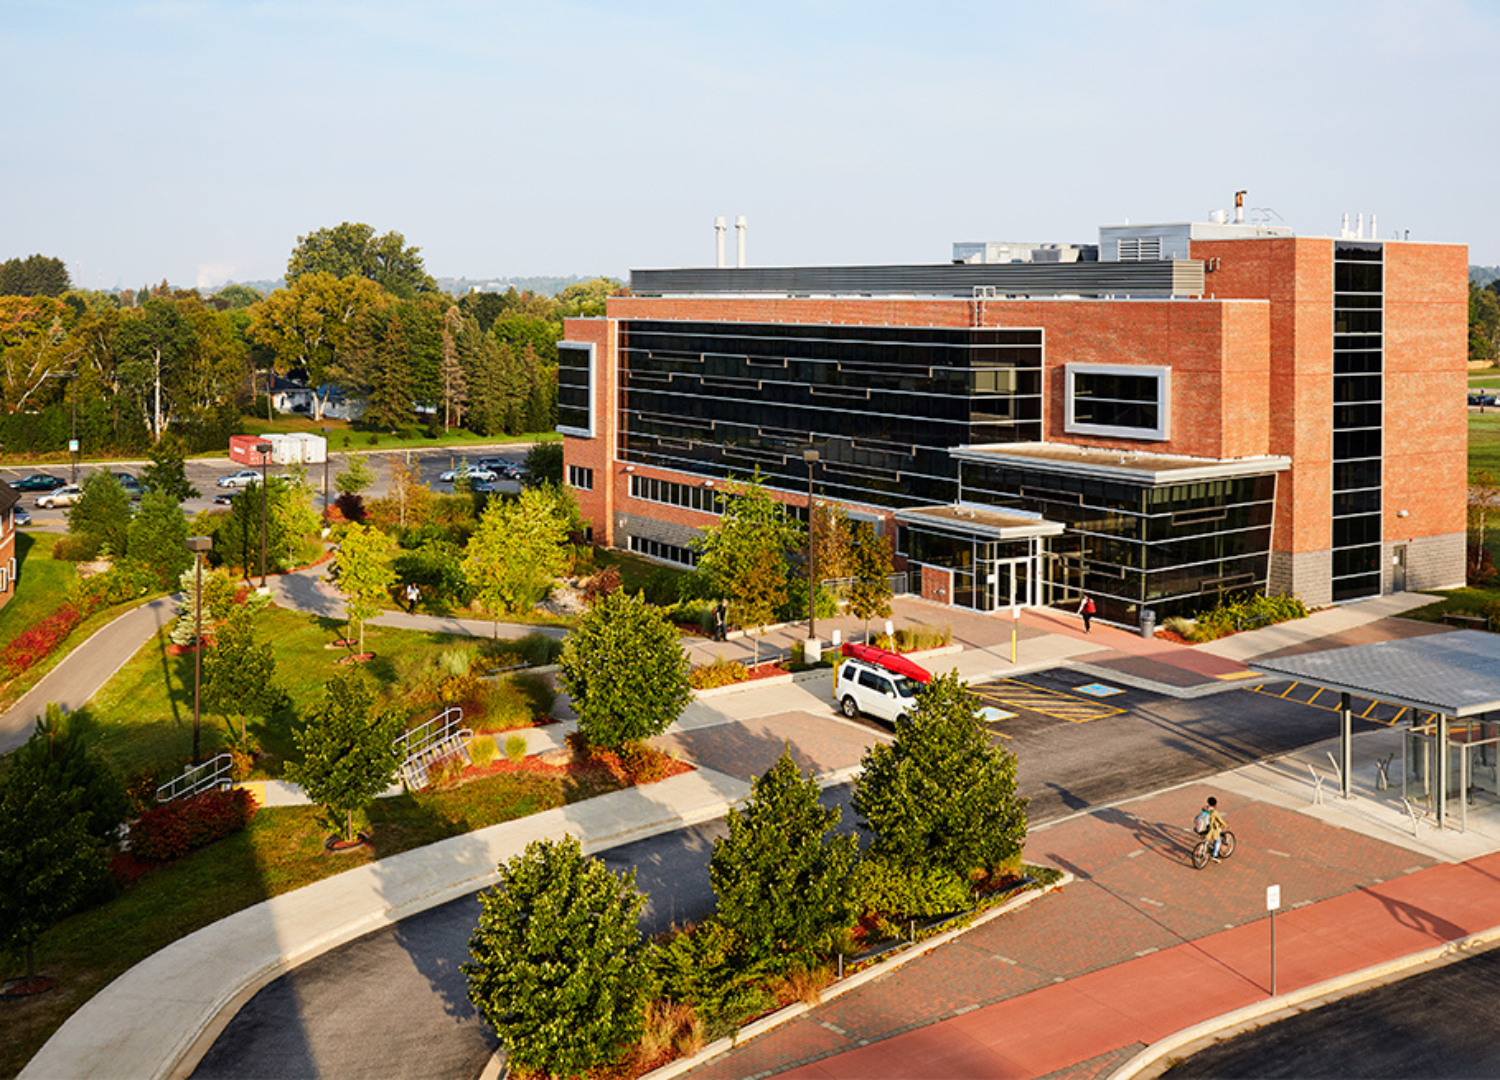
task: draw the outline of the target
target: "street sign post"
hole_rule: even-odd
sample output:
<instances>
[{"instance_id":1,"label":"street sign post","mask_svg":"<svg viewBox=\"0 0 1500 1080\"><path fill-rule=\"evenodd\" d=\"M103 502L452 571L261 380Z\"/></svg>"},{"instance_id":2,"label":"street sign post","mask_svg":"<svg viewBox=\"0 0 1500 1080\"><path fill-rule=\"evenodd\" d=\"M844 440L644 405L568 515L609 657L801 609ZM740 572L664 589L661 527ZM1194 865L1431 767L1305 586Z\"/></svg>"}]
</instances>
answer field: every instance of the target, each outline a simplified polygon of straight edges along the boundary
<instances>
[{"instance_id":1,"label":"street sign post","mask_svg":"<svg viewBox=\"0 0 1500 1080\"><path fill-rule=\"evenodd\" d=\"M1275 915L1276 911L1281 905L1281 889L1280 884L1267 886L1266 899L1266 905L1270 915L1271 949L1270 955L1271 975L1270 993L1273 998L1277 993Z\"/></svg>"}]
</instances>

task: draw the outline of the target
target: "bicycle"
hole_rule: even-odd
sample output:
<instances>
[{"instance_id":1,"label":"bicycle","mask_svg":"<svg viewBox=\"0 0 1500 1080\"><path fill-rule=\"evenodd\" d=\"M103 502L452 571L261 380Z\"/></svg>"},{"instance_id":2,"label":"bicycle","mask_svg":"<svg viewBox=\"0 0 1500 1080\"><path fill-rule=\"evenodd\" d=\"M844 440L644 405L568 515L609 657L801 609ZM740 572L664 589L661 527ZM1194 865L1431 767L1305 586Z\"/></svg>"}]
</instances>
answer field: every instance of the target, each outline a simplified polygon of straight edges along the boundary
<instances>
[{"instance_id":1,"label":"bicycle","mask_svg":"<svg viewBox=\"0 0 1500 1080\"><path fill-rule=\"evenodd\" d=\"M1193 866L1197 869L1202 869L1211 860L1209 840L1205 838L1199 841L1193 850L1192 855ZM1235 837L1232 831L1226 829L1220 833L1219 860L1230 858L1235 849Z\"/></svg>"}]
</instances>

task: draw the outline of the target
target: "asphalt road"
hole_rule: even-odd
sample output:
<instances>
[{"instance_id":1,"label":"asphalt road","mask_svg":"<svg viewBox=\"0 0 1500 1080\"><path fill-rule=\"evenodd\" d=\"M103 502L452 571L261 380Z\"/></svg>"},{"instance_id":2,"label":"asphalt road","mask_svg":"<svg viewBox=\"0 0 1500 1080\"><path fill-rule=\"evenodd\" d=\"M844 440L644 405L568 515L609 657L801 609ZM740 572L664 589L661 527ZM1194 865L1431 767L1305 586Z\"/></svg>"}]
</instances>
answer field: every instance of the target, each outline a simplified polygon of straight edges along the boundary
<instances>
[{"instance_id":1,"label":"asphalt road","mask_svg":"<svg viewBox=\"0 0 1500 1080\"><path fill-rule=\"evenodd\" d=\"M477 920L477 903L471 895L340 947L276 980L252 998L222 1033L194 1075L202 1077L423 1076L477 1076L494 1043L467 1003L460 965L467 957L467 940ZM1019 755L1018 788L1029 797L1032 824L1219 772L1228 767L1327 738L1335 731L1332 713L1242 690L1187 702L1131 689L1096 702L1076 690L1086 680L1062 670L1024 677L1024 687L990 684L979 689L1014 703L1025 700L1038 707L1017 706L1014 717L991 725L996 738ZM706 867L714 838L724 831L722 820L614 849L604 859L616 872L634 868L637 887L649 898L642 925L649 933L702 918L714 908ZM847 785L825 791L825 803L842 807L842 827L852 831L856 822Z\"/></svg>"},{"instance_id":2,"label":"asphalt road","mask_svg":"<svg viewBox=\"0 0 1500 1080\"><path fill-rule=\"evenodd\" d=\"M466 446L460 451L453 448L412 449L409 457L418 467L424 481L436 491L451 491L451 485L440 482L437 477L463 459L474 460L480 457L503 457L518 464L525 458L532 444L498 444L491 446ZM186 462L186 474L190 483L200 491L200 497L183 502L183 508L190 516L202 510L221 508L212 500L227 491L216 486L216 480L245 467L227 459L194 459ZM359 452L371 465L376 481L367 496L383 495L389 486L391 459L406 459L406 450L381 451L376 448L367 453ZM62 529L66 520L66 508L43 509L35 505L40 493L23 493L21 504L33 515L33 528ZM41 471L68 481L71 473L67 466L22 466L0 468L0 477L10 482ZM142 463L81 464L78 470L79 481L100 467L139 475ZM329 497L336 498L331 479L345 468L349 454L335 447L328 464ZM323 465L306 466L309 480L319 492L313 503L320 509L324 474ZM274 476L287 471L283 466L269 466L267 475Z\"/></svg>"},{"instance_id":3,"label":"asphalt road","mask_svg":"<svg viewBox=\"0 0 1500 1080\"><path fill-rule=\"evenodd\" d=\"M1235 1037L1189 1057L1162 1075L1169 1078L1302 1078L1384 1077L1485 1078L1500 1076L1500 1043L1495 1034L1500 1015L1500 952L1498 948L1346 998Z\"/></svg>"}]
</instances>

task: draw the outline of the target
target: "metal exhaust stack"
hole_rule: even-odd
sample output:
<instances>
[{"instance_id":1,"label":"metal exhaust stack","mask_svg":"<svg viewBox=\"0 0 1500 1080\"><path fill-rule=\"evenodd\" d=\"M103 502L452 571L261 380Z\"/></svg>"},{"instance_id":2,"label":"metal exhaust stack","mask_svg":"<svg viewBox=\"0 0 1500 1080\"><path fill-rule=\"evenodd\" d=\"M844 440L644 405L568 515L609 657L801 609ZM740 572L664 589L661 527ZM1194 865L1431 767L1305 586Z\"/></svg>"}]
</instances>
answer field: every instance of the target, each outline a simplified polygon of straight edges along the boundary
<instances>
[{"instance_id":1,"label":"metal exhaust stack","mask_svg":"<svg viewBox=\"0 0 1500 1080\"><path fill-rule=\"evenodd\" d=\"M714 224L716 235L716 267L721 269L726 267L726 240L727 224L725 216L716 216Z\"/></svg>"},{"instance_id":2,"label":"metal exhaust stack","mask_svg":"<svg viewBox=\"0 0 1500 1080\"><path fill-rule=\"evenodd\" d=\"M736 219L735 227L737 234L737 267L746 268L746 242L747 222L744 215L738 215Z\"/></svg>"}]
</instances>

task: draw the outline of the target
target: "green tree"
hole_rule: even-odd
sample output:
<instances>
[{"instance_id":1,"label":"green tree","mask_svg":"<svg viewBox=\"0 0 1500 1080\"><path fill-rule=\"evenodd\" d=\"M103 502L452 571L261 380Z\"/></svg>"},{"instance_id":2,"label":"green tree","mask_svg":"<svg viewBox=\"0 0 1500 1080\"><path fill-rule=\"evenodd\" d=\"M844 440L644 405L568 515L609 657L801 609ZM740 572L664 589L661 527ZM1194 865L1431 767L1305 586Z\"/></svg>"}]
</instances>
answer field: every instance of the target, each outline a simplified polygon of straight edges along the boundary
<instances>
[{"instance_id":1,"label":"green tree","mask_svg":"<svg viewBox=\"0 0 1500 1080\"><path fill-rule=\"evenodd\" d=\"M544 489L525 489L517 500L491 500L469 542L464 563L464 575L474 588L477 599L493 617L497 635L499 615L529 611L546 596L554 580L567 566L567 556L563 546L567 537L567 523L553 495Z\"/></svg>"},{"instance_id":2,"label":"green tree","mask_svg":"<svg viewBox=\"0 0 1500 1080\"><path fill-rule=\"evenodd\" d=\"M180 442L169 433L151 449L149 464L142 469L139 478L144 489L166 493L175 505L192 498L200 498L200 492L188 481L185 471L185 460Z\"/></svg>"},{"instance_id":3,"label":"green tree","mask_svg":"<svg viewBox=\"0 0 1500 1080\"><path fill-rule=\"evenodd\" d=\"M528 487L546 483L561 486L563 482L564 461L563 456L563 447L560 441L537 443L529 450L523 463L523 467Z\"/></svg>"},{"instance_id":4,"label":"green tree","mask_svg":"<svg viewBox=\"0 0 1500 1080\"><path fill-rule=\"evenodd\" d=\"M620 281L605 276L568 285L557 297L560 316L564 318L579 317L600 317L606 314L606 302L609 297L620 295L629 295L629 289Z\"/></svg>"},{"instance_id":5,"label":"green tree","mask_svg":"<svg viewBox=\"0 0 1500 1080\"><path fill-rule=\"evenodd\" d=\"M803 777L788 750L753 784L751 798L743 810L731 809L726 816L728 835L715 840L709 874L717 899L717 919L737 934L737 952L753 966L773 971L812 967L829 949L833 935L852 924L857 914L848 886L859 852L852 836L830 836L841 816L838 808L821 806L817 781Z\"/></svg>"},{"instance_id":6,"label":"green tree","mask_svg":"<svg viewBox=\"0 0 1500 1080\"><path fill-rule=\"evenodd\" d=\"M302 762L288 762L285 774L328 813L331 826L341 829L344 839L354 839L354 816L393 783L400 757L393 743L403 731L403 717L396 710L377 711L374 693L360 671L348 668L335 674L326 685L323 701L313 708L303 729L295 735Z\"/></svg>"},{"instance_id":7,"label":"green tree","mask_svg":"<svg viewBox=\"0 0 1500 1080\"><path fill-rule=\"evenodd\" d=\"M347 614L359 626L359 652L364 653L364 623L379 613L381 605L396 577L390 565L388 540L380 531L358 523L349 523L339 546L336 562L338 569L338 587L345 597Z\"/></svg>"},{"instance_id":8,"label":"green tree","mask_svg":"<svg viewBox=\"0 0 1500 1080\"><path fill-rule=\"evenodd\" d=\"M908 721L897 725L893 744L874 744L864 756L852 804L874 835L873 852L915 872L936 866L966 878L975 871L1001 868L1019 857L1027 830L1026 799L1015 794L1015 755L992 744L976 713L978 703L954 672L935 679L920 692Z\"/></svg>"},{"instance_id":9,"label":"green tree","mask_svg":"<svg viewBox=\"0 0 1500 1080\"><path fill-rule=\"evenodd\" d=\"M87 812L59 793L37 772L27 769L11 769L0 789L0 950L25 950L27 982L35 979L34 943L45 931L108 886L108 871L95 838L89 834Z\"/></svg>"},{"instance_id":10,"label":"green tree","mask_svg":"<svg viewBox=\"0 0 1500 1080\"><path fill-rule=\"evenodd\" d=\"M128 804L124 786L94 743L86 710L66 714L56 702L48 702L28 741L16 750L11 763L12 771L30 771L40 776L51 789L74 810L85 813L87 830L101 846L112 842L127 816Z\"/></svg>"},{"instance_id":11,"label":"green tree","mask_svg":"<svg viewBox=\"0 0 1500 1080\"><path fill-rule=\"evenodd\" d=\"M660 733L676 720L691 698L688 661L676 631L662 611L645 602L644 597L616 589L596 601L580 618L578 626L567 636L559 660L559 677L579 715L579 729L590 744L615 749Z\"/></svg>"},{"instance_id":12,"label":"green tree","mask_svg":"<svg viewBox=\"0 0 1500 1080\"><path fill-rule=\"evenodd\" d=\"M198 600L198 572L194 565L180 573L178 589L182 596L176 607L176 618L170 636L173 643L185 647L197 644ZM202 574L202 624L209 628L229 617L237 590L234 583L223 570L204 567Z\"/></svg>"},{"instance_id":13,"label":"green tree","mask_svg":"<svg viewBox=\"0 0 1500 1080\"><path fill-rule=\"evenodd\" d=\"M568 836L556 841L533 841L521 855L499 866L496 886L480 894L481 914L469 945L471 961L464 965L469 998L505 1046L512 1071L522 1075L580 1076L616 1060L642 1036L650 978L638 918L644 901L634 888L634 873L619 878L594 859L583 856L578 839Z\"/></svg>"},{"instance_id":14,"label":"green tree","mask_svg":"<svg viewBox=\"0 0 1500 1080\"><path fill-rule=\"evenodd\" d=\"M334 488L341 494L359 495L375 483L375 477L365 454L345 454L345 468L334 475Z\"/></svg>"},{"instance_id":15,"label":"green tree","mask_svg":"<svg viewBox=\"0 0 1500 1080\"><path fill-rule=\"evenodd\" d=\"M299 237L290 257L285 276L288 285L305 276L324 272L339 278L357 276L370 280L395 296L409 298L421 292L437 292L437 285L425 270L419 247L407 245L403 235L393 230L377 237L373 227L363 223L344 222L337 226L321 229Z\"/></svg>"},{"instance_id":16,"label":"green tree","mask_svg":"<svg viewBox=\"0 0 1500 1080\"><path fill-rule=\"evenodd\" d=\"M285 476L271 477L264 491L266 554L267 566L273 573L291 568L303 538L319 530L321 522L318 513L312 509L310 489L293 473ZM262 540L262 489L259 481L253 481L234 498L227 518L214 534L214 549L222 563L241 566L247 581L259 565Z\"/></svg>"},{"instance_id":17,"label":"green tree","mask_svg":"<svg viewBox=\"0 0 1500 1080\"><path fill-rule=\"evenodd\" d=\"M232 740L235 736L233 717L239 720L238 742L243 746L247 745L247 716L267 717L282 704L285 694L276 681L276 661L271 643L258 640L255 634L253 611L246 605L234 605L226 620L216 628L214 646L203 657L203 702L208 709L224 717Z\"/></svg>"},{"instance_id":18,"label":"green tree","mask_svg":"<svg viewBox=\"0 0 1500 1080\"><path fill-rule=\"evenodd\" d=\"M312 388L314 420L322 420L333 385L351 380L355 367L355 330L363 316L386 300L379 286L360 276L341 277L328 273L310 273L296 278L254 307L248 334L271 354L276 371L285 373L296 367L305 370Z\"/></svg>"},{"instance_id":19,"label":"green tree","mask_svg":"<svg viewBox=\"0 0 1500 1080\"><path fill-rule=\"evenodd\" d=\"M113 473L101 469L93 472L83 481L81 495L67 510L68 532L77 539L83 554L90 558L102 552L115 556L123 556L127 549L127 533L131 518L130 499Z\"/></svg>"},{"instance_id":20,"label":"green tree","mask_svg":"<svg viewBox=\"0 0 1500 1080\"><path fill-rule=\"evenodd\" d=\"M129 521L125 550L130 560L147 568L156 576L161 588L170 588L178 581L183 571L192 565L193 557L184 544L189 533L186 518L178 503L169 493L157 488L152 488L143 495L136 515Z\"/></svg>"},{"instance_id":21,"label":"green tree","mask_svg":"<svg viewBox=\"0 0 1500 1080\"><path fill-rule=\"evenodd\" d=\"M707 582L710 593L728 600L732 620L748 628L763 628L787 604L790 554L803 551L803 529L765 489L758 473L749 482L726 484L723 511L717 524L706 530L692 545L699 555L697 571Z\"/></svg>"},{"instance_id":22,"label":"green tree","mask_svg":"<svg viewBox=\"0 0 1500 1080\"><path fill-rule=\"evenodd\" d=\"M60 297L71 289L70 277L63 260L34 254L24 259L13 258L0 263L0 296L37 296Z\"/></svg>"},{"instance_id":23,"label":"green tree","mask_svg":"<svg viewBox=\"0 0 1500 1080\"><path fill-rule=\"evenodd\" d=\"M443 411L445 430L456 423L462 426L464 410L468 403L468 389L459 350L459 342L463 329L463 317L457 305L448 307L443 319L442 360L440 376L440 398Z\"/></svg>"},{"instance_id":24,"label":"green tree","mask_svg":"<svg viewBox=\"0 0 1500 1080\"><path fill-rule=\"evenodd\" d=\"M214 299L222 303L226 310L237 310L250 307L259 302L264 298L262 293L250 286L241 284L231 284L224 287L214 294Z\"/></svg>"},{"instance_id":25,"label":"green tree","mask_svg":"<svg viewBox=\"0 0 1500 1080\"><path fill-rule=\"evenodd\" d=\"M1500 354L1500 298L1490 289L1477 287L1471 283L1469 287L1469 357L1470 361L1493 360Z\"/></svg>"},{"instance_id":26,"label":"green tree","mask_svg":"<svg viewBox=\"0 0 1500 1080\"><path fill-rule=\"evenodd\" d=\"M852 579L846 595L850 612L864 621L864 639L869 640L869 621L873 618L888 618L891 612L892 587L890 581L892 566L890 546L868 522L858 522L854 527L849 552L849 563Z\"/></svg>"}]
</instances>

